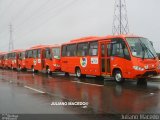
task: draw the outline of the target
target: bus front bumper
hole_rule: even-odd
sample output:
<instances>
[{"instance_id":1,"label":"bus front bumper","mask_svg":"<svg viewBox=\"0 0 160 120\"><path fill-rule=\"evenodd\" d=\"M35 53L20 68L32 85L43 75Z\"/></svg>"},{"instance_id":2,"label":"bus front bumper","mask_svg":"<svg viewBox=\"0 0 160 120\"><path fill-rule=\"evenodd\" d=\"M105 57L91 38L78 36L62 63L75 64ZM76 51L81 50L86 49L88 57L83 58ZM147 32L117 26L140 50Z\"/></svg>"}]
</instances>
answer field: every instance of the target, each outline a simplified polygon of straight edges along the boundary
<instances>
[{"instance_id":1,"label":"bus front bumper","mask_svg":"<svg viewBox=\"0 0 160 120\"><path fill-rule=\"evenodd\" d=\"M140 71L134 70L128 74L127 74L126 78L131 79L144 78L150 78L156 76L158 76L160 73L160 71L156 69L152 69L154 70L148 70Z\"/></svg>"}]
</instances>

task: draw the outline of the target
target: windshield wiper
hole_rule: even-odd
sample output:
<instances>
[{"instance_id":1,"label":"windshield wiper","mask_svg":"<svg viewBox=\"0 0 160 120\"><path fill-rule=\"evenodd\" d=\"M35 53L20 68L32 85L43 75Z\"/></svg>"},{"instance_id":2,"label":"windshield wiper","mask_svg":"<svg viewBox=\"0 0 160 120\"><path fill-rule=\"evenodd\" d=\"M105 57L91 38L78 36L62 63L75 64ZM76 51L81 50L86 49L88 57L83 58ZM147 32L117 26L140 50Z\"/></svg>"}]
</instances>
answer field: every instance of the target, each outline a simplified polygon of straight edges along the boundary
<instances>
[{"instance_id":1,"label":"windshield wiper","mask_svg":"<svg viewBox=\"0 0 160 120\"><path fill-rule=\"evenodd\" d=\"M149 48L140 40L141 42L141 44L144 50L143 58L143 60L145 56L145 52L147 52L147 50L150 52L154 59L156 58ZM149 58L149 53L148 56Z\"/></svg>"}]
</instances>

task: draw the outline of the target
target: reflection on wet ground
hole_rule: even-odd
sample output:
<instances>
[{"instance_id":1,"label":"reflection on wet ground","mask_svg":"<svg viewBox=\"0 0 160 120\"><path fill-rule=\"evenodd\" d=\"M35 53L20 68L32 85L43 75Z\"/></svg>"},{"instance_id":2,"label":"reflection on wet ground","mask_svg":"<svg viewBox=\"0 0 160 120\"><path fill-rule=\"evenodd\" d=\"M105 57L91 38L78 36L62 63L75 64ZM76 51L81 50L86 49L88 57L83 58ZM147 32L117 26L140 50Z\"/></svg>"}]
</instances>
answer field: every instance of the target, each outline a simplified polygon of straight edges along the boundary
<instances>
[{"instance_id":1,"label":"reflection on wet ground","mask_svg":"<svg viewBox=\"0 0 160 120\"><path fill-rule=\"evenodd\" d=\"M28 72L20 72L4 70L0 70L0 81L4 82L8 81L8 82L16 85L19 87L24 87L29 91L33 89L37 90L42 93L41 95L33 93L32 95L37 98L36 100L40 101L45 98L45 102L49 105L53 102L63 102L70 101L87 102L90 104L87 106L60 106L53 107L51 108L58 112L54 113L73 113L96 114L103 113L101 114L110 113L160 113L160 82L156 81L150 81L145 85L140 85L135 81L127 81L122 84L118 84L112 80L98 80L92 77L85 78L80 80L73 76L65 78L63 74L59 75L53 74L52 76L48 76L43 74L32 74ZM59 109L63 109L62 111ZM39 111L42 112L44 111Z\"/></svg>"}]
</instances>

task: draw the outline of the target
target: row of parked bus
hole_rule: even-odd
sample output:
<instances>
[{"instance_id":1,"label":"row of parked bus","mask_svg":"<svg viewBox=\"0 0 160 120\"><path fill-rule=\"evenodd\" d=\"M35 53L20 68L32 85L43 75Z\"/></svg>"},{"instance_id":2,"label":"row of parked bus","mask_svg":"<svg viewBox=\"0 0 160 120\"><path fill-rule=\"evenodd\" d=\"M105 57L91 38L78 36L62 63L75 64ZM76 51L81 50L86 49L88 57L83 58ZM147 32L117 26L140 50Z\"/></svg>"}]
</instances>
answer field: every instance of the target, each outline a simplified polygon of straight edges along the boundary
<instances>
[{"instance_id":1,"label":"row of parked bus","mask_svg":"<svg viewBox=\"0 0 160 120\"><path fill-rule=\"evenodd\" d=\"M99 77L104 77L109 76L113 77L118 82L122 82L126 79L137 79L144 80L149 77L158 75L160 72L160 67L159 60L153 47L153 46L149 40L143 37L136 36L130 35L120 35L116 36L112 36L100 37L94 36L90 37L86 37L73 40L70 41L61 45L40 45L34 46L25 50L14 50L10 52L0 52L0 67L4 69L7 68L11 69L24 70L32 70L32 72L42 71L45 70L49 75L53 72L60 71L65 72L66 75L69 75L69 73L76 74L77 77L84 77L87 75L91 75Z\"/></svg>"}]
</instances>

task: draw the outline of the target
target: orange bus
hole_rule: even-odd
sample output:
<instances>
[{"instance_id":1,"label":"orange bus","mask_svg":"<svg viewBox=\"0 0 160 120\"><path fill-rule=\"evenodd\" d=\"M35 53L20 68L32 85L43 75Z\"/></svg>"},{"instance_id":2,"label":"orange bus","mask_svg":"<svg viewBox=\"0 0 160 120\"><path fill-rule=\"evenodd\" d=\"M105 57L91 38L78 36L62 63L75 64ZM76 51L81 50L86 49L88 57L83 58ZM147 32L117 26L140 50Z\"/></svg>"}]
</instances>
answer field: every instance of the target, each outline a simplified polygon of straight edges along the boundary
<instances>
[{"instance_id":1,"label":"orange bus","mask_svg":"<svg viewBox=\"0 0 160 120\"><path fill-rule=\"evenodd\" d=\"M116 82L123 82L125 78L126 79L135 79L146 80L146 78L160 74L159 73L160 65L158 61L158 58L154 49L150 41L146 38L130 35L117 35L117 36L95 37L87 37L74 40L71 40L70 42L62 44L61 49L61 70L65 72L66 74L71 73L75 73L77 77L81 77L87 75L91 75L103 77L110 76L115 78Z\"/></svg>"},{"instance_id":2,"label":"orange bus","mask_svg":"<svg viewBox=\"0 0 160 120\"><path fill-rule=\"evenodd\" d=\"M44 69L45 69L47 74L52 74L52 72L59 71L61 70L60 63L60 45L49 45L51 46L47 46L45 49L45 54L44 65Z\"/></svg>"},{"instance_id":3,"label":"orange bus","mask_svg":"<svg viewBox=\"0 0 160 120\"><path fill-rule=\"evenodd\" d=\"M34 46L26 50L25 55L25 59L26 69L31 70L32 70L33 73L36 72L43 70L44 66L44 57L45 47L47 47L47 45L36 45L38 46Z\"/></svg>"},{"instance_id":4,"label":"orange bus","mask_svg":"<svg viewBox=\"0 0 160 120\"><path fill-rule=\"evenodd\" d=\"M13 69L17 69L18 67L18 59L19 55L18 57L19 53L19 52L23 51L19 49L18 50L14 50L8 53L8 60L7 64L8 68Z\"/></svg>"}]
</instances>

